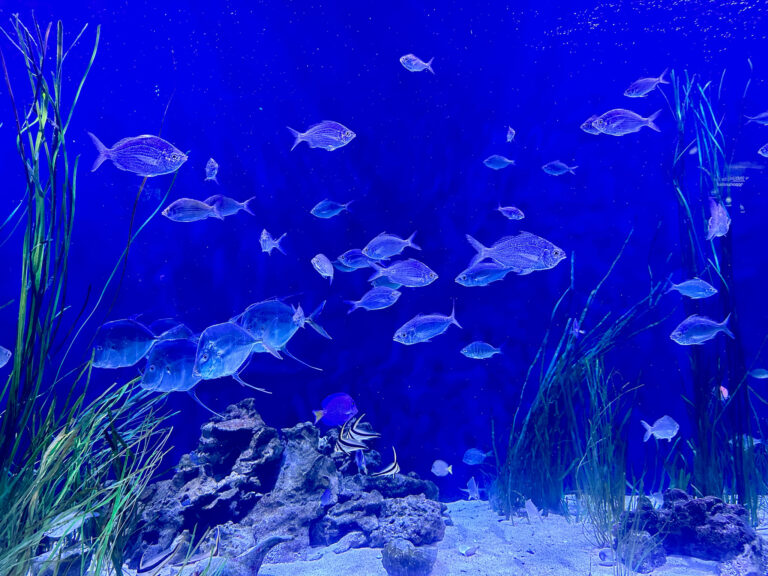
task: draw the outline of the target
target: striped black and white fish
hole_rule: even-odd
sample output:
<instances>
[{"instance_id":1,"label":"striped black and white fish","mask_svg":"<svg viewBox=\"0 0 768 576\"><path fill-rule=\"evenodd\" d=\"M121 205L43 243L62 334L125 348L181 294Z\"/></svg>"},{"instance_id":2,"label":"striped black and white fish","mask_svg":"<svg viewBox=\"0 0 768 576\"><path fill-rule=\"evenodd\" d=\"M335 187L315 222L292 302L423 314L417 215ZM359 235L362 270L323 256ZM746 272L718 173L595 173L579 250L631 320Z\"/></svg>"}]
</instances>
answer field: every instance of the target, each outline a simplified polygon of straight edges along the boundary
<instances>
[{"instance_id":1,"label":"striped black and white fish","mask_svg":"<svg viewBox=\"0 0 768 576\"><path fill-rule=\"evenodd\" d=\"M362 441L352 437L347 430L347 422L342 427L335 445L335 451L344 453L350 455L354 452L360 450L367 450L368 448Z\"/></svg>"},{"instance_id":2,"label":"striped black and white fish","mask_svg":"<svg viewBox=\"0 0 768 576\"><path fill-rule=\"evenodd\" d=\"M354 420L349 430L348 438L360 442L381 437L379 433L362 428L361 425L362 420L366 414L362 414Z\"/></svg>"},{"instance_id":3,"label":"striped black and white fish","mask_svg":"<svg viewBox=\"0 0 768 576\"><path fill-rule=\"evenodd\" d=\"M396 450L393 445L393 462L387 467L375 473L371 474L372 477L394 476L400 472L400 468L397 462Z\"/></svg>"}]
</instances>

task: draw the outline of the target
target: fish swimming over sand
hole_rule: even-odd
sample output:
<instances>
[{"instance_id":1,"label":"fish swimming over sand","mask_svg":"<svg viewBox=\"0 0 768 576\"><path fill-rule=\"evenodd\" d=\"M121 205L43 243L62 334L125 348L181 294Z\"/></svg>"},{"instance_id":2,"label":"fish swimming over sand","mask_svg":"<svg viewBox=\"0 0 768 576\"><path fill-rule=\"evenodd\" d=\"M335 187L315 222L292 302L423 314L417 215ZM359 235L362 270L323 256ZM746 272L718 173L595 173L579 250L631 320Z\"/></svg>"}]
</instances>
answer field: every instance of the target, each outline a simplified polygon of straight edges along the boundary
<instances>
[{"instance_id":1,"label":"fish swimming over sand","mask_svg":"<svg viewBox=\"0 0 768 576\"><path fill-rule=\"evenodd\" d=\"M467 484L467 489L460 489L468 494L468 500L480 500L480 489L473 475L470 479Z\"/></svg>"},{"instance_id":2,"label":"fish swimming over sand","mask_svg":"<svg viewBox=\"0 0 768 576\"><path fill-rule=\"evenodd\" d=\"M670 442L675 437L679 430L679 425L674 419L667 415L665 415L656 420L652 426L643 420L640 421L645 430L643 441L647 442L652 436L659 440L666 440Z\"/></svg>"},{"instance_id":3,"label":"fish swimming over sand","mask_svg":"<svg viewBox=\"0 0 768 576\"><path fill-rule=\"evenodd\" d=\"M700 345L716 337L718 333L722 332L732 339L736 338L729 329L727 325L730 318L730 313L721 324L707 317L694 314L682 321L674 330L670 335L671 339L678 344L683 345Z\"/></svg>"},{"instance_id":4,"label":"fish swimming over sand","mask_svg":"<svg viewBox=\"0 0 768 576\"><path fill-rule=\"evenodd\" d=\"M323 121L310 127L303 133L301 133L289 127L287 128L295 138L291 151L302 142L306 142L310 148L320 148L328 151L332 151L347 145L355 138L356 134L352 131L338 122L330 121Z\"/></svg>"},{"instance_id":5,"label":"fish swimming over sand","mask_svg":"<svg viewBox=\"0 0 768 576\"><path fill-rule=\"evenodd\" d=\"M412 72L418 72L427 70L434 75L434 71L432 67L433 57L429 61L425 62L413 54L406 54L399 59L400 62L405 69Z\"/></svg>"},{"instance_id":6,"label":"fish swimming over sand","mask_svg":"<svg viewBox=\"0 0 768 576\"><path fill-rule=\"evenodd\" d=\"M88 132L98 152L98 156L94 162L91 171L97 170L105 160L111 160L118 169L134 173L140 176L151 177L172 173L178 170L187 160L187 156L174 146L165 140L154 135L144 135L122 139L114 144L112 148L108 148L93 134Z\"/></svg>"}]
</instances>

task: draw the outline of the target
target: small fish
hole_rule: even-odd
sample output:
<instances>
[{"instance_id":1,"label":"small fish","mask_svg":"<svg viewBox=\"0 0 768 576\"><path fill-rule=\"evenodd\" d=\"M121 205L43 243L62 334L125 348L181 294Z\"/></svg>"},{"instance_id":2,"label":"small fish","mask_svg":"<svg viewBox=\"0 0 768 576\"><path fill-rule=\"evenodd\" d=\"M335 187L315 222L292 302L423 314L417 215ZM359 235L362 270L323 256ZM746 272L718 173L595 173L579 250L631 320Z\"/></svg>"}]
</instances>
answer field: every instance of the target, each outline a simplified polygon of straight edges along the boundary
<instances>
[{"instance_id":1,"label":"small fish","mask_svg":"<svg viewBox=\"0 0 768 576\"><path fill-rule=\"evenodd\" d=\"M751 117L744 115L747 120L746 124L753 122L763 125L768 125L768 111L761 113Z\"/></svg>"},{"instance_id":2,"label":"small fish","mask_svg":"<svg viewBox=\"0 0 768 576\"><path fill-rule=\"evenodd\" d=\"M379 286L371 289L357 301L346 301L352 306L348 313L348 315L359 308L370 311L385 309L395 304L402 293L397 290L384 286Z\"/></svg>"},{"instance_id":3,"label":"small fish","mask_svg":"<svg viewBox=\"0 0 768 576\"><path fill-rule=\"evenodd\" d=\"M367 424L367 428L362 428L362 421L365 415L364 413L363 413L352 421L351 425L347 429L347 437L355 441L362 442L373 439L380 438L381 434L369 429L371 425Z\"/></svg>"},{"instance_id":4,"label":"small fish","mask_svg":"<svg viewBox=\"0 0 768 576\"><path fill-rule=\"evenodd\" d=\"M688 317L677 326L671 334L670 338L679 345L699 345L712 339L720 332L722 332L734 340L735 338L734 334L728 329L727 324L730 318L730 313L721 324L707 317L694 314Z\"/></svg>"},{"instance_id":5,"label":"small fish","mask_svg":"<svg viewBox=\"0 0 768 576\"><path fill-rule=\"evenodd\" d=\"M452 465L448 465L445 461L438 459L433 462L431 469L432 474L439 477L444 477L448 475L453 473Z\"/></svg>"},{"instance_id":6,"label":"small fish","mask_svg":"<svg viewBox=\"0 0 768 576\"><path fill-rule=\"evenodd\" d=\"M768 144L764 144L758 151L758 153L760 156L768 158Z\"/></svg>"},{"instance_id":7,"label":"small fish","mask_svg":"<svg viewBox=\"0 0 768 576\"><path fill-rule=\"evenodd\" d=\"M212 181L218 184L217 175L219 167L218 163L211 157L207 162L205 168L205 181Z\"/></svg>"},{"instance_id":8,"label":"small fish","mask_svg":"<svg viewBox=\"0 0 768 576\"><path fill-rule=\"evenodd\" d=\"M380 277L373 280L369 283L374 287L387 287L392 289L397 290L403 286L397 283L391 282L388 278L384 277Z\"/></svg>"},{"instance_id":9,"label":"small fish","mask_svg":"<svg viewBox=\"0 0 768 576\"><path fill-rule=\"evenodd\" d=\"M322 495L321 494L320 502L322 506L330 506L333 502L333 496L332 492L330 488L326 488Z\"/></svg>"},{"instance_id":10,"label":"small fish","mask_svg":"<svg viewBox=\"0 0 768 576\"><path fill-rule=\"evenodd\" d=\"M569 166L559 160L555 160L547 163L542 166L542 170L546 173L550 175L557 176L567 173L575 174L575 170L579 166Z\"/></svg>"},{"instance_id":11,"label":"small fish","mask_svg":"<svg viewBox=\"0 0 768 576\"><path fill-rule=\"evenodd\" d=\"M515 165L515 161L500 155L492 155L484 160L483 163L488 167L495 170L500 170L507 167L511 165Z\"/></svg>"},{"instance_id":12,"label":"small fish","mask_svg":"<svg viewBox=\"0 0 768 576\"><path fill-rule=\"evenodd\" d=\"M470 479L467 484L467 489L459 489L468 493L468 500L480 500L480 490L478 485L473 475Z\"/></svg>"},{"instance_id":13,"label":"small fish","mask_svg":"<svg viewBox=\"0 0 768 576\"><path fill-rule=\"evenodd\" d=\"M162 211L162 215L174 222L194 222L204 220L210 217L218 218L223 221L223 218L214 207L204 202L188 198L182 198L173 202Z\"/></svg>"},{"instance_id":14,"label":"small fish","mask_svg":"<svg viewBox=\"0 0 768 576\"><path fill-rule=\"evenodd\" d=\"M640 421L645 430L643 441L646 442L653 436L658 440L662 440L666 439L670 442L675 437L679 430L679 425L674 419L667 415L666 415L659 418L652 426L643 420Z\"/></svg>"},{"instance_id":15,"label":"small fish","mask_svg":"<svg viewBox=\"0 0 768 576\"><path fill-rule=\"evenodd\" d=\"M599 135L602 133L598 129L593 126L593 122L598 118L598 115L592 115L585 121L580 125L580 129L586 133L593 135Z\"/></svg>"},{"instance_id":16,"label":"small fish","mask_svg":"<svg viewBox=\"0 0 768 576\"><path fill-rule=\"evenodd\" d=\"M335 451L350 455L355 452L368 449L367 445L363 442L350 437L346 431L347 423L343 424L335 446Z\"/></svg>"},{"instance_id":17,"label":"small fish","mask_svg":"<svg viewBox=\"0 0 768 576\"><path fill-rule=\"evenodd\" d=\"M525 511L528 517L529 523L536 521L540 523L543 522L540 512L531 499L527 499L524 504Z\"/></svg>"},{"instance_id":18,"label":"small fish","mask_svg":"<svg viewBox=\"0 0 768 576\"><path fill-rule=\"evenodd\" d=\"M369 282L381 277L386 277L389 281L394 282L406 287L424 287L435 281L439 276L425 264L415 259L408 259L395 262L388 267L384 267L375 262L370 263L376 272L369 278Z\"/></svg>"},{"instance_id":19,"label":"small fish","mask_svg":"<svg viewBox=\"0 0 768 576\"><path fill-rule=\"evenodd\" d=\"M752 378L764 380L764 379L768 379L768 370L762 368L758 368L750 371L749 374Z\"/></svg>"},{"instance_id":20,"label":"small fish","mask_svg":"<svg viewBox=\"0 0 768 576\"><path fill-rule=\"evenodd\" d=\"M348 144L356 137L355 133L341 124L331 121L324 121L309 127L303 134L289 127L287 128L295 138L291 151L302 142L307 142L310 148L320 148L328 151L332 151Z\"/></svg>"},{"instance_id":21,"label":"small fish","mask_svg":"<svg viewBox=\"0 0 768 576\"><path fill-rule=\"evenodd\" d=\"M694 278L677 284L672 283L666 292L676 291L685 296L692 299L702 299L710 297L718 293L718 290L705 281L698 278Z\"/></svg>"},{"instance_id":22,"label":"small fish","mask_svg":"<svg viewBox=\"0 0 768 576\"><path fill-rule=\"evenodd\" d=\"M156 341L154 334L144 325L132 319L125 319L108 322L100 327L95 337L94 346L93 367L115 369L113 368L129 367L135 365L141 358L145 357Z\"/></svg>"},{"instance_id":23,"label":"small fish","mask_svg":"<svg viewBox=\"0 0 768 576\"><path fill-rule=\"evenodd\" d=\"M418 72L426 70L430 71L430 72L435 75L432 64L434 57L427 62L425 62L413 54L406 54L399 59L400 62L405 69L412 72Z\"/></svg>"},{"instance_id":24,"label":"small fish","mask_svg":"<svg viewBox=\"0 0 768 576\"><path fill-rule=\"evenodd\" d=\"M286 237L287 233L283 233L278 239L274 239L270 233L265 229L263 229L260 236L260 244L262 251L268 253L270 256L273 249L278 249L281 253L286 254L281 245L281 241Z\"/></svg>"},{"instance_id":25,"label":"small fish","mask_svg":"<svg viewBox=\"0 0 768 576\"><path fill-rule=\"evenodd\" d=\"M235 214L242 210L251 215L255 215L248 204L256 198L254 197L249 198L243 202L239 202L233 199L220 194L209 197L204 202L204 203L214 208L221 217L227 217Z\"/></svg>"},{"instance_id":26,"label":"small fish","mask_svg":"<svg viewBox=\"0 0 768 576\"><path fill-rule=\"evenodd\" d=\"M0 368L4 367L10 360L12 356L12 352L8 349L0 345Z\"/></svg>"},{"instance_id":27,"label":"small fish","mask_svg":"<svg viewBox=\"0 0 768 576\"><path fill-rule=\"evenodd\" d=\"M371 260L359 249L351 249L338 256L337 260L345 266L351 269L359 269L367 267L370 267Z\"/></svg>"},{"instance_id":28,"label":"small fish","mask_svg":"<svg viewBox=\"0 0 768 576\"><path fill-rule=\"evenodd\" d=\"M668 84L669 82L664 78L668 69L665 69L659 77L655 78L641 78L632 83L624 92L624 96L635 98L641 97L645 97L659 85L662 84Z\"/></svg>"},{"instance_id":29,"label":"small fish","mask_svg":"<svg viewBox=\"0 0 768 576\"><path fill-rule=\"evenodd\" d=\"M247 330L232 322L226 322L210 326L202 332L198 343L193 374L207 380L222 378L228 376L232 376L240 383L238 373L250 356L253 348L257 341Z\"/></svg>"},{"instance_id":30,"label":"small fish","mask_svg":"<svg viewBox=\"0 0 768 576\"><path fill-rule=\"evenodd\" d=\"M516 134L516 131L510 126L509 125L507 130L506 137L506 142L509 143L513 142Z\"/></svg>"},{"instance_id":31,"label":"small fish","mask_svg":"<svg viewBox=\"0 0 768 576\"><path fill-rule=\"evenodd\" d=\"M577 338L581 335L585 334L585 330L581 329L580 322L578 318L573 318L571 329L571 334Z\"/></svg>"},{"instance_id":32,"label":"small fish","mask_svg":"<svg viewBox=\"0 0 768 576\"><path fill-rule=\"evenodd\" d=\"M96 171L105 160L111 160L118 169L134 173L140 176L151 177L172 173L178 170L187 160L187 156L171 144L161 138L151 135L144 135L122 139L111 148L107 148L94 134L87 132L98 151L98 156L94 162L91 171Z\"/></svg>"},{"instance_id":33,"label":"small fish","mask_svg":"<svg viewBox=\"0 0 768 576\"><path fill-rule=\"evenodd\" d=\"M154 392L171 392L188 391L194 388L201 380L201 376L194 374L194 368L197 352L197 342L185 339L162 340L152 347L147 357L147 363L140 384L142 389Z\"/></svg>"},{"instance_id":34,"label":"small fish","mask_svg":"<svg viewBox=\"0 0 768 576\"><path fill-rule=\"evenodd\" d=\"M404 345L411 345L421 343L430 342L433 337L443 334L448 328L452 324L460 328L462 328L455 318L455 304L449 317L437 313L428 315L418 315L404 324L403 326L396 331L393 340Z\"/></svg>"},{"instance_id":35,"label":"small fish","mask_svg":"<svg viewBox=\"0 0 768 576\"><path fill-rule=\"evenodd\" d=\"M400 468L397 462L397 458L396 451L393 445L393 463L388 466L382 470L371 475L373 477L394 476L400 472Z\"/></svg>"},{"instance_id":36,"label":"small fish","mask_svg":"<svg viewBox=\"0 0 768 576\"><path fill-rule=\"evenodd\" d=\"M709 197L710 216L708 223L707 235L706 240L711 240L716 237L723 237L728 233L731 222L731 219L724 205L716 201L713 197Z\"/></svg>"},{"instance_id":37,"label":"small fish","mask_svg":"<svg viewBox=\"0 0 768 576\"><path fill-rule=\"evenodd\" d=\"M341 203L325 199L318 203L311 209L310 213L318 218L327 219L334 217L344 211L348 211L348 208L352 201L345 203Z\"/></svg>"},{"instance_id":38,"label":"small fish","mask_svg":"<svg viewBox=\"0 0 768 576\"><path fill-rule=\"evenodd\" d=\"M470 268L487 259L491 259L503 267L513 270L520 275L526 275L535 271L551 269L558 265L566 256L564 251L552 243L545 239L521 230L517 235L506 236L500 239L490 247L486 247L470 235L466 235L467 240L477 253L470 263Z\"/></svg>"},{"instance_id":39,"label":"small fish","mask_svg":"<svg viewBox=\"0 0 768 576\"><path fill-rule=\"evenodd\" d=\"M462 460L465 464L473 466L480 465L485 461L485 459L493 454L491 451L486 453L476 448L470 448L465 452Z\"/></svg>"},{"instance_id":40,"label":"small fish","mask_svg":"<svg viewBox=\"0 0 768 576\"><path fill-rule=\"evenodd\" d=\"M395 235L389 234L383 232L371 240L362 250L364 255L373 260L386 260L401 253L407 247L421 251L421 248L413 242L416 232L414 231L407 239L403 239Z\"/></svg>"},{"instance_id":41,"label":"small fish","mask_svg":"<svg viewBox=\"0 0 768 576\"><path fill-rule=\"evenodd\" d=\"M477 553L479 549L479 545L474 545L470 546L466 545L460 545L458 548L459 553L463 556L468 557L472 556Z\"/></svg>"},{"instance_id":42,"label":"small fish","mask_svg":"<svg viewBox=\"0 0 768 576\"><path fill-rule=\"evenodd\" d=\"M367 475L368 474L367 463L364 451L360 450L355 452L355 462L359 473Z\"/></svg>"},{"instance_id":43,"label":"small fish","mask_svg":"<svg viewBox=\"0 0 768 576\"><path fill-rule=\"evenodd\" d=\"M466 287L476 287L485 286L496 281L502 280L508 273L512 272L512 269L505 267L495 261L493 262L480 262L472 265L457 275L455 282Z\"/></svg>"},{"instance_id":44,"label":"small fish","mask_svg":"<svg viewBox=\"0 0 768 576\"><path fill-rule=\"evenodd\" d=\"M334 267L330 260L324 254L320 253L311 259L311 262L316 271L324 278L329 278L330 283L332 284L334 273Z\"/></svg>"},{"instance_id":45,"label":"small fish","mask_svg":"<svg viewBox=\"0 0 768 576\"><path fill-rule=\"evenodd\" d=\"M321 420L330 427L343 425L355 416L359 412L352 397L345 393L335 393L326 397L321 404L321 409L313 411L316 425Z\"/></svg>"},{"instance_id":46,"label":"small fish","mask_svg":"<svg viewBox=\"0 0 768 576\"><path fill-rule=\"evenodd\" d=\"M461 349L461 354L470 359L486 359L498 354L502 353L500 349L481 341L475 341Z\"/></svg>"},{"instance_id":47,"label":"small fish","mask_svg":"<svg viewBox=\"0 0 768 576\"><path fill-rule=\"evenodd\" d=\"M728 388L722 385L719 388L720 396L722 401L725 402L729 399L729 392Z\"/></svg>"},{"instance_id":48,"label":"small fish","mask_svg":"<svg viewBox=\"0 0 768 576\"><path fill-rule=\"evenodd\" d=\"M662 132L654 122L661 112L661 110L657 111L649 117L644 118L634 112L624 109L614 109L605 113L593 121L593 126L602 133L614 136L622 136L631 133L637 132L644 127L648 127L657 132Z\"/></svg>"},{"instance_id":49,"label":"small fish","mask_svg":"<svg viewBox=\"0 0 768 576\"><path fill-rule=\"evenodd\" d=\"M524 215L523 211L516 207L512 206L503 207L499 204L497 210L504 216L508 219L513 220L519 220L524 219L525 215Z\"/></svg>"},{"instance_id":50,"label":"small fish","mask_svg":"<svg viewBox=\"0 0 768 576\"><path fill-rule=\"evenodd\" d=\"M341 272L346 273L354 272L356 269L352 267L346 266L346 265L342 263L337 259L337 260L332 261L332 265L333 265L335 269Z\"/></svg>"}]
</instances>

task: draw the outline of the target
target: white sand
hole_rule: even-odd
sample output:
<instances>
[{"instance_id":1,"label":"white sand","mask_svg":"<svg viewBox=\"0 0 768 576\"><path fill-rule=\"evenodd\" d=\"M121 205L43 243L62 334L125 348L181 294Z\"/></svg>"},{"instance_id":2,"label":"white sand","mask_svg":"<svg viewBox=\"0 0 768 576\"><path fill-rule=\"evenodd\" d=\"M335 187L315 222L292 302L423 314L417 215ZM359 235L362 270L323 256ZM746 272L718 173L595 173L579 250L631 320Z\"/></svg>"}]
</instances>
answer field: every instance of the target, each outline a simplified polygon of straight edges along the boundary
<instances>
[{"instance_id":1,"label":"white sand","mask_svg":"<svg viewBox=\"0 0 768 576\"><path fill-rule=\"evenodd\" d=\"M516 519L514 523L500 519L485 501L459 501L447 505L454 525L446 528L445 538L438 544L438 555L432 576L495 576L499 575L540 576L588 576L590 572L594 576L612 576L615 568L599 566L598 552L589 545L584 536L582 525L573 521L569 523L563 517L551 515L543 519L542 523L531 524L525 519ZM316 549L321 559L287 564L264 564L259 572L261 576L386 576L379 549L356 549L340 554L334 554L331 547ZM718 574L717 563L672 556L667 558L667 563L652 573L657 576L714 576ZM458 552L461 546L478 546L478 552L468 558Z\"/></svg>"}]
</instances>

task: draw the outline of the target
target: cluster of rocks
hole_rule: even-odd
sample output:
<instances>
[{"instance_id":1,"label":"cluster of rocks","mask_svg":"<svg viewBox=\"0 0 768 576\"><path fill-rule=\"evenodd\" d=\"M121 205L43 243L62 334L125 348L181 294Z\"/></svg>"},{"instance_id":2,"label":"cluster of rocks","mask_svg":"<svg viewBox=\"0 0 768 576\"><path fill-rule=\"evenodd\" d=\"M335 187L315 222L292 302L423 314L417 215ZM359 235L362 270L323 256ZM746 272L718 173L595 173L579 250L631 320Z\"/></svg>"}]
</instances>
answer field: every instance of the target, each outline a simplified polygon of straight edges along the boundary
<instances>
[{"instance_id":1,"label":"cluster of rocks","mask_svg":"<svg viewBox=\"0 0 768 576\"><path fill-rule=\"evenodd\" d=\"M739 569L734 572L743 575L758 576L764 574L763 564L762 542L751 525L748 512L743 506L725 503L721 499L711 496L696 498L679 489L671 489L664 493L662 506L655 509L651 500L643 496L638 498L634 510L623 514L614 528L614 546L618 560L636 572L648 573L665 563L667 555L684 555L721 563L721 572Z\"/></svg>"},{"instance_id":2,"label":"cluster of rocks","mask_svg":"<svg viewBox=\"0 0 768 576\"><path fill-rule=\"evenodd\" d=\"M322 435L317 427L305 422L279 431L266 425L256 410L254 399L247 399L228 408L222 418L216 418L203 425L197 450L182 457L172 478L150 485L142 496L138 534L128 551L129 565L138 566L141 558L156 557L173 548L182 534L209 534L201 543L200 551L210 550L218 540L218 553L224 557L237 558L260 543L275 537L281 538L269 552L267 562L286 562L311 559L317 555L318 546L330 547L337 553L359 547L383 547L391 574L429 574L423 570L411 571L413 563L431 568L437 550L422 549L443 539L447 521L446 506L437 501L438 491L435 483L419 479L415 474L378 477L361 474L350 457L334 451L337 430ZM381 458L374 450L365 453L369 466L375 469L381 466ZM398 563L409 568L398 572Z\"/></svg>"}]
</instances>

